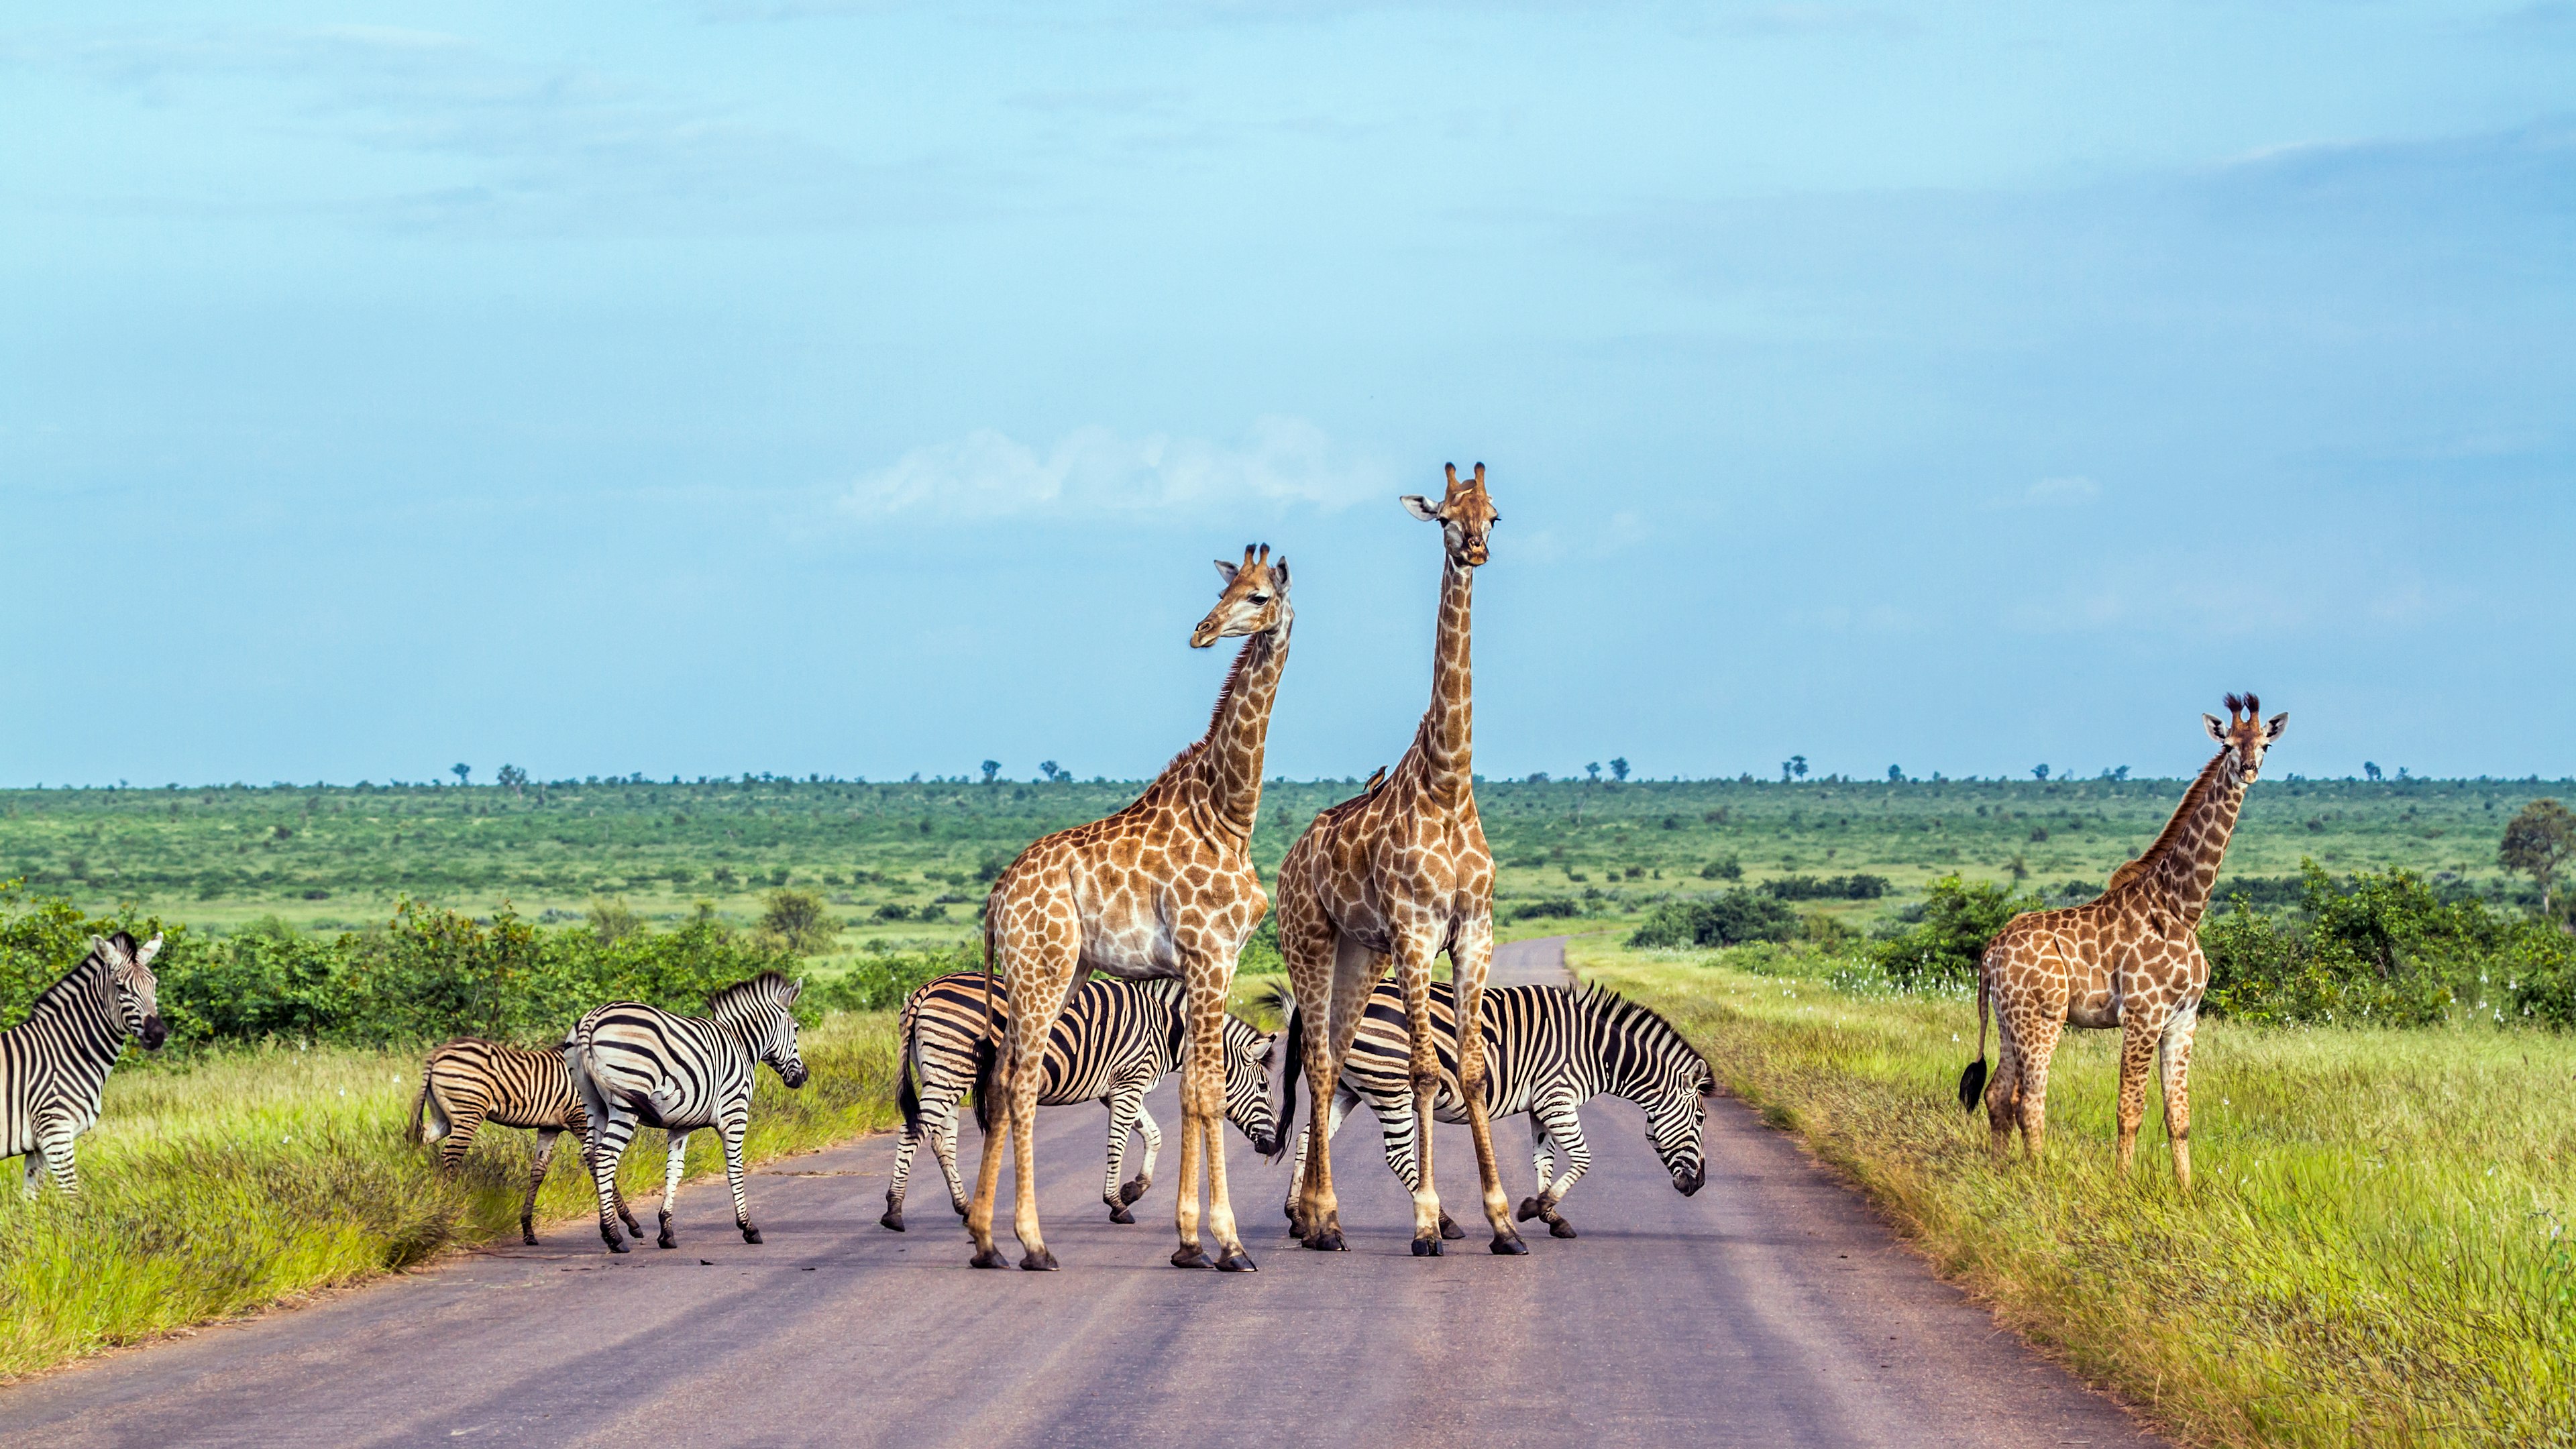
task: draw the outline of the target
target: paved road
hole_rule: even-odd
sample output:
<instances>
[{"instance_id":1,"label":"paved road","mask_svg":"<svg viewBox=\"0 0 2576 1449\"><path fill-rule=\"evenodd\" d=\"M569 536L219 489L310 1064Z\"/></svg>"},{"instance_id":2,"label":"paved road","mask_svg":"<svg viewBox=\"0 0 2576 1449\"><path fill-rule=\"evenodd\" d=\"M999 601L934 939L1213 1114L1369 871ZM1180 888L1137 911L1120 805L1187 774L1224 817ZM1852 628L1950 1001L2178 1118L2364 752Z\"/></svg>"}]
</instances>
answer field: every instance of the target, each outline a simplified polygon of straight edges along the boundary
<instances>
[{"instance_id":1,"label":"paved road","mask_svg":"<svg viewBox=\"0 0 2576 1449\"><path fill-rule=\"evenodd\" d=\"M1534 1238L1527 1258L1492 1258L1473 1237L1439 1260L1408 1256L1409 1204L1360 1124L1341 1140L1347 1255L1307 1254L1285 1239L1278 1208L1287 1168L1263 1165L1233 1133L1232 1177L1260 1274L1228 1276L1170 1269L1173 1149L1134 1226L1112 1226L1096 1200L1104 1113L1054 1108L1041 1115L1041 1194L1062 1273L974 1272L936 1183L912 1198L910 1234L876 1227L892 1142L884 1136L771 1165L751 1185L765 1246L740 1243L720 1181L683 1192L680 1250L609 1259L586 1225L555 1230L543 1248L500 1247L298 1311L131 1353L0 1392L0 1443L52 1446L520 1444L1283 1445L1342 1443L1597 1445L2148 1445L2131 1421L2026 1350L1899 1248L1850 1194L1737 1103L1712 1109L1708 1187L1688 1200L1671 1190L1626 1103L1586 1108L1597 1165L1566 1203L1580 1240ZM1443 1196L1473 1212L1474 1167L1463 1129L1441 1129ZM1503 947L1498 979L1563 979L1559 942ZM1515 1198L1529 1191L1524 1129L1503 1135ZM1177 1123L1168 1083L1154 1110Z\"/></svg>"}]
</instances>

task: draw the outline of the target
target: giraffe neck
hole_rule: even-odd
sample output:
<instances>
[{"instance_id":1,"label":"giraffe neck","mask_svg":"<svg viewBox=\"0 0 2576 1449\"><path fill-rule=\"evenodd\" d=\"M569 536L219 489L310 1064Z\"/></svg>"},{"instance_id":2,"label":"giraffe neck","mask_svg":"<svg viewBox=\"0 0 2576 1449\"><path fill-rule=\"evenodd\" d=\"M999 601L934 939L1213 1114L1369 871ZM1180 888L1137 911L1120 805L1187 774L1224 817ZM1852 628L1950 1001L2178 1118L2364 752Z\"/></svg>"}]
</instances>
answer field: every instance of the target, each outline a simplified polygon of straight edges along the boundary
<instances>
[{"instance_id":1,"label":"giraffe neck","mask_svg":"<svg viewBox=\"0 0 2576 1449\"><path fill-rule=\"evenodd\" d=\"M1472 790L1472 674L1470 658L1472 571L1452 558L1444 563L1439 604L1431 698L1418 736L1434 797L1454 801Z\"/></svg>"},{"instance_id":2,"label":"giraffe neck","mask_svg":"<svg viewBox=\"0 0 2576 1449\"><path fill-rule=\"evenodd\" d=\"M2187 928L2195 928L2206 907L2248 786L2233 748L2225 748L2204 768L2168 826L2138 865L2148 890L2173 909Z\"/></svg>"},{"instance_id":3,"label":"giraffe neck","mask_svg":"<svg viewBox=\"0 0 2576 1449\"><path fill-rule=\"evenodd\" d=\"M1256 823L1261 791L1267 728L1287 656L1292 614L1271 629L1247 638L1221 693L1200 760L1200 774L1209 812L1217 827L1248 841Z\"/></svg>"}]
</instances>

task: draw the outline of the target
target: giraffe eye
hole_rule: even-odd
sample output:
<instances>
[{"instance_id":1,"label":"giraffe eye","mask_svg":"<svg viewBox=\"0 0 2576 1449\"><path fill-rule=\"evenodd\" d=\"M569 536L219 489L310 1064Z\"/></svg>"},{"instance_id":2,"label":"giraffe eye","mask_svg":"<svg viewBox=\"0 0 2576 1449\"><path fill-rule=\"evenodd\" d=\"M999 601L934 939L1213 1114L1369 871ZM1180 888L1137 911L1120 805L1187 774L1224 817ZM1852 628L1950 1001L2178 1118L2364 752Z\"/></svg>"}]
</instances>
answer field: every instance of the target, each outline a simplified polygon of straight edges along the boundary
<instances>
[{"instance_id":1,"label":"giraffe eye","mask_svg":"<svg viewBox=\"0 0 2576 1449\"><path fill-rule=\"evenodd\" d=\"M1255 605L1265 605L1269 600L1269 595L1257 593L1249 596L1249 602Z\"/></svg>"}]
</instances>

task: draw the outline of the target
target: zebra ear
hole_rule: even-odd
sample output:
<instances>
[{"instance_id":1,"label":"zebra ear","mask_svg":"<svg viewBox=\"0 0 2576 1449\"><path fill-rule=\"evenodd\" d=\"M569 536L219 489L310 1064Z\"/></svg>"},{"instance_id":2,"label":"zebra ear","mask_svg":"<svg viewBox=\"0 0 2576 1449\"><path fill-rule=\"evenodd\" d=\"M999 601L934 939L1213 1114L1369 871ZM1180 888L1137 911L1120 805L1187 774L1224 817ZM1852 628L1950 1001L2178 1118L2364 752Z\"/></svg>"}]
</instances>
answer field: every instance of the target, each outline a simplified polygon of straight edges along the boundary
<instances>
[{"instance_id":1,"label":"zebra ear","mask_svg":"<svg viewBox=\"0 0 2576 1449\"><path fill-rule=\"evenodd\" d=\"M121 966L130 962L133 954L133 944L129 935L121 931L112 937L92 937L92 952L99 956L112 966Z\"/></svg>"},{"instance_id":2,"label":"zebra ear","mask_svg":"<svg viewBox=\"0 0 2576 1449\"><path fill-rule=\"evenodd\" d=\"M801 993L804 982L802 976L791 980L783 1004L792 1006Z\"/></svg>"},{"instance_id":3,"label":"zebra ear","mask_svg":"<svg viewBox=\"0 0 2576 1449\"><path fill-rule=\"evenodd\" d=\"M150 940L141 947L135 958L135 966L140 967L147 966L163 945L163 936L157 932Z\"/></svg>"},{"instance_id":4,"label":"zebra ear","mask_svg":"<svg viewBox=\"0 0 2576 1449\"><path fill-rule=\"evenodd\" d=\"M1274 1032L1264 1037L1257 1061L1258 1067L1265 1072L1273 1068L1279 1034Z\"/></svg>"}]
</instances>

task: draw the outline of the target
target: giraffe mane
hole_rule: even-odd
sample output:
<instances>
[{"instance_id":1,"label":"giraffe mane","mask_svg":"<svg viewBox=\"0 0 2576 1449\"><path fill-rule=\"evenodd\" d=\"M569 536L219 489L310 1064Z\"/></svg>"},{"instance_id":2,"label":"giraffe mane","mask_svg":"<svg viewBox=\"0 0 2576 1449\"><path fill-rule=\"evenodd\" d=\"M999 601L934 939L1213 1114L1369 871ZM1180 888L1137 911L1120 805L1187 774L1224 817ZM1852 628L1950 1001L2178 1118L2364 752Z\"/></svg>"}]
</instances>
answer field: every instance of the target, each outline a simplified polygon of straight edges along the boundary
<instances>
[{"instance_id":1,"label":"giraffe mane","mask_svg":"<svg viewBox=\"0 0 2576 1449\"><path fill-rule=\"evenodd\" d=\"M1186 745L1158 772L1140 800L1153 794L1156 789L1194 769L1221 725L1237 691L1254 642L1260 635L1249 636L1227 669L1211 713L1207 731L1199 738Z\"/></svg>"},{"instance_id":2,"label":"giraffe mane","mask_svg":"<svg viewBox=\"0 0 2576 1449\"><path fill-rule=\"evenodd\" d=\"M2116 869L2105 884L2105 896L2147 875L2159 861L2175 847L2186 822L2195 815L2214 788L2218 771L2232 750L2223 746L2195 779L2161 833L2146 851Z\"/></svg>"}]
</instances>

